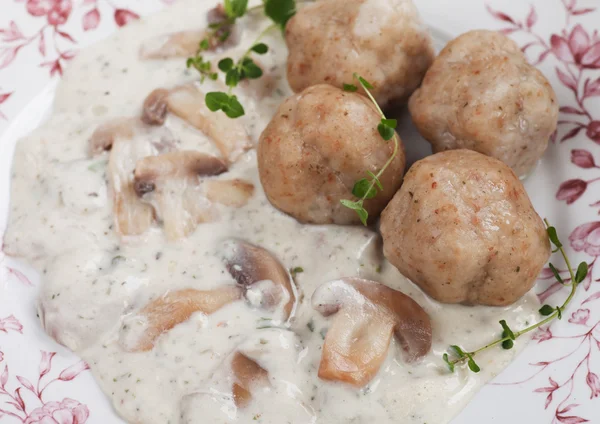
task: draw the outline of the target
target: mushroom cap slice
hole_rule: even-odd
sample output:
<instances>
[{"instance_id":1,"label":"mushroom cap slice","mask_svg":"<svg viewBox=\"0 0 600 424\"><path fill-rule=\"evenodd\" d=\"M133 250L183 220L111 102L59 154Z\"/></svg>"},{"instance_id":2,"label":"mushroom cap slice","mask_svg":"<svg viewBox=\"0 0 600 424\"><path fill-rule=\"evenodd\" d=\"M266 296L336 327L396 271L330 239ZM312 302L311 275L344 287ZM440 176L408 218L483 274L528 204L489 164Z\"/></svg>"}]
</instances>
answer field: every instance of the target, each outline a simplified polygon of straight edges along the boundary
<instances>
[{"instance_id":1,"label":"mushroom cap slice","mask_svg":"<svg viewBox=\"0 0 600 424\"><path fill-rule=\"evenodd\" d=\"M211 34L208 30L198 30L184 31L160 35L147 40L141 45L140 52L141 59L164 59L194 56L198 50L201 41Z\"/></svg>"},{"instance_id":2,"label":"mushroom cap slice","mask_svg":"<svg viewBox=\"0 0 600 424\"><path fill-rule=\"evenodd\" d=\"M168 108L171 112L187 122L208 136L212 140L223 156L230 163L235 162L243 153L251 148L252 144L241 119L230 119L223 113L210 111L205 102L205 94L193 84L187 84L175 88L171 90L167 100Z\"/></svg>"},{"instance_id":3,"label":"mushroom cap slice","mask_svg":"<svg viewBox=\"0 0 600 424\"><path fill-rule=\"evenodd\" d=\"M210 315L224 306L241 298L244 290L237 286L227 286L211 290L204 291L193 289L184 289L167 293L163 296L152 301L138 313L147 320L147 326L144 332L140 337L136 346L130 351L138 352L151 350L154 346L156 339L164 332L189 319L193 313L199 312Z\"/></svg>"},{"instance_id":4,"label":"mushroom cap slice","mask_svg":"<svg viewBox=\"0 0 600 424\"><path fill-rule=\"evenodd\" d=\"M207 198L211 201L225 205L238 208L243 206L247 203L254 193L254 185L238 178L231 180L210 180L205 182L205 189Z\"/></svg>"},{"instance_id":5,"label":"mushroom cap slice","mask_svg":"<svg viewBox=\"0 0 600 424\"><path fill-rule=\"evenodd\" d=\"M94 156L111 149L114 142L117 138L129 139L133 138L136 130L137 122L132 118L119 118L110 120L98 126L92 134L89 140L88 148L90 157Z\"/></svg>"},{"instance_id":6,"label":"mushroom cap slice","mask_svg":"<svg viewBox=\"0 0 600 424\"><path fill-rule=\"evenodd\" d=\"M293 311L296 300L296 291L289 273L274 255L265 249L241 240L231 239L223 243L223 258L229 272L240 285L248 289L256 283L268 281L272 283L262 290L262 306L268 309L274 309L284 301L287 296L287 301L283 307L284 320L289 319Z\"/></svg>"},{"instance_id":7,"label":"mushroom cap slice","mask_svg":"<svg viewBox=\"0 0 600 424\"><path fill-rule=\"evenodd\" d=\"M196 151L177 151L156 156L146 157L137 162L134 173L134 182L135 192L146 202L153 206L163 223L166 236L170 240L176 240L184 237L194 231L198 223L212 220L210 207L210 203L203 194L200 177L217 175L227 170L225 163L219 158Z\"/></svg>"},{"instance_id":8,"label":"mushroom cap slice","mask_svg":"<svg viewBox=\"0 0 600 424\"><path fill-rule=\"evenodd\" d=\"M326 336L318 376L323 379L345 382L360 388L373 378L386 358L392 335L396 337L405 352L405 358L409 363L420 359L431 350L432 332L429 316L414 300L398 291L376 282L355 278L347 278L323 284L315 290L312 299L313 307L324 316L336 314Z\"/></svg>"},{"instance_id":9,"label":"mushroom cap slice","mask_svg":"<svg viewBox=\"0 0 600 424\"><path fill-rule=\"evenodd\" d=\"M149 125L163 125L167 114L167 98L169 94L168 90L161 88L153 90L144 100L141 119L141 121Z\"/></svg>"},{"instance_id":10,"label":"mushroom cap slice","mask_svg":"<svg viewBox=\"0 0 600 424\"><path fill-rule=\"evenodd\" d=\"M269 373L257 363L242 353L238 351L233 356L231 363L231 368L234 380L232 387L232 394L237 407L242 408L248 405L252 398L252 391L260 387L264 387L269 385Z\"/></svg>"}]
</instances>

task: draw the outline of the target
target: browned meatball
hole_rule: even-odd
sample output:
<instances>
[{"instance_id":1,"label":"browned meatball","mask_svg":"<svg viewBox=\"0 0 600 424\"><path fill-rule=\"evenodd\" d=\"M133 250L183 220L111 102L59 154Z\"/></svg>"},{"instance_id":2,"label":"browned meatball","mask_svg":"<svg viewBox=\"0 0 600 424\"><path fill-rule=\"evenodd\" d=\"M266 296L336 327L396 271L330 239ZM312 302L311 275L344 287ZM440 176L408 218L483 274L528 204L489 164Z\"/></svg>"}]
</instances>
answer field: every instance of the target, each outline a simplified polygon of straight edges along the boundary
<instances>
[{"instance_id":1,"label":"browned meatball","mask_svg":"<svg viewBox=\"0 0 600 424\"><path fill-rule=\"evenodd\" d=\"M289 51L287 76L289 84L296 93L314 84L326 83L342 88L344 83L351 83L355 72L374 85L373 94L382 107L405 102L413 91L417 88L434 57L434 50L426 27L420 19L412 0L323 0L301 8L287 24L285 36Z\"/></svg>"},{"instance_id":2,"label":"browned meatball","mask_svg":"<svg viewBox=\"0 0 600 424\"><path fill-rule=\"evenodd\" d=\"M258 149L258 166L260 179L267 197L274 206L302 222L320 224L352 224L360 222L355 212L341 205L340 199L355 199L351 192L355 181L367 177L367 171L377 173L393 153L394 143L382 139L376 128L381 118L372 103L364 96L354 93L349 93L328 85L316 85L286 99L260 137ZM365 206L371 218L378 216L400 185L405 165L404 151L401 144L397 155L380 179L385 189L374 198L365 202Z\"/></svg>"},{"instance_id":3,"label":"browned meatball","mask_svg":"<svg viewBox=\"0 0 600 424\"><path fill-rule=\"evenodd\" d=\"M541 72L526 62L526 58L517 45L507 37L496 32L482 30L469 32L448 43L429 69L421 86L410 99L409 108L414 122L420 132L432 145L434 152L464 148L474 150L501 160L511 167L520 177L529 174L546 149L550 135L555 131L557 125L558 105L554 91Z\"/></svg>"},{"instance_id":4,"label":"browned meatball","mask_svg":"<svg viewBox=\"0 0 600 424\"><path fill-rule=\"evenodd\" d=\"M418 285L433 298L441 302L500 306L513 303L531 289L538 274L550 255L550 246L543 223L534 209L522 184L513 171L499 160L468 150L454 150L435 154L415 163L406 174L404 183L382 214L381 225L385 256L400 272Z\"/></svg>"}]
</instances>

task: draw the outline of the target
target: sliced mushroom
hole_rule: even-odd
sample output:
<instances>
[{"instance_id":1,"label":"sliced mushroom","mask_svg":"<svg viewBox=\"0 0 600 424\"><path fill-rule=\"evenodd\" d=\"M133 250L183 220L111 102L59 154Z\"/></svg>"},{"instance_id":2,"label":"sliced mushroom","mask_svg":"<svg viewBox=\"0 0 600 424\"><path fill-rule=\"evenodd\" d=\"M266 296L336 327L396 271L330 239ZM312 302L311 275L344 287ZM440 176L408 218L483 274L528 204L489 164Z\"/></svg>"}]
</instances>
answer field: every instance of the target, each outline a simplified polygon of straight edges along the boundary
<instances>
[{"instance_id":1,"label":"sliced mushroom","mask_svg":"<svg viewBox=\"0 0 600 424\"><path fill-rule=\"evenodd\" d=\"M152 91L147 97L144 102L141 120L148 125L163 125L167 114L167 98L169 94L168 90L160 88Z\"/></svg>"},{"instance_id":2,"label":"sliced mushroom","mask_svg":"<svg viewBox=\"0 0 600 424\"><path fill-rule=\"evenodd\" d=\"M230 163L235 162L243 153L251 148L252 144L243 124L239 119L231 119L221 112L211 112L206 106L204 93L193 84L188 84L172 89L167 99L168 109L173 113L207 135L215 144L225 159Z\"/></svg>"},{"instance_id":3,"label":"sliced mushroom","mask_svg":"<svg viewBox=\"0 0 600 424\"><path fill-rule=\"evenodd\" d=\"M212 180L206 181L205 186L206 196L210 201L237 208L244 206L252 196L254 192L254 185L238 178L232 180Z\"/></svg>"},{"instance_id":4,"label":"sliced mushroom","mask_svg":"<svg viewBox=\"0 0 600 424\"><path fill-rule=\"evenodd\" d=\"M223 259L228 270L239 284L247 289L246 297L248 298L248 292L256 285L260 291L260 306L268 310L273 310L283 304L283 314L284 320L289 319L293 311L296 300L296 291L289 273L277 259L269 251L241 240L232 239L223 243Z\"/></svg>"},{"instance_id":5,"label":"sliced mushroom","mask_svg":"<svg viewBox=\"0 0 600 424\"><path fill-rule=\"evenodd\" d=\"M318 376L323 379L345 382L357 387L362 387L373 378L386 358L392 335L396 337L405 352L405 357L408 362L417 361L431 350L432 336L431 323L428 315L414 300L398 291L376 282L355 278L347 278L326 283L316 289L312 298L313 308L325 316L336 314L325 338Z\"/></svg>"},{"instance_id":6,"label":"sliced mushroom","mask_svg":"<svg viewBox=\"0 0 600 424\"><path fill-rule=\"evenodd\" d=\"M241 298L243 290L236 286L228 286L211 290L204 291L192 289L185 289L167 293L163 296L152 301L140 311L139 315L145 319L147 324L143 333L138 339L137 344L129 350L136 352L151 350L154 346L156 339L163 333L170 330L177 325L189 319L191 315L197 312L209 315L215 312L224 306Z\"/></svg>"},{"instance_id":7,"label":"sliced mushroom","mask_svg":"<svg viewBox=\"0 0 600 424\"><path fill-rule=\"evenodd\" d=\"M136 163L139 159L156 154L156 149L145 138L122 138L118 137L113 140L108 166L108 177L113 199L113 208L116 230L120 235L139 235L145 232L152 224L154 220L154 213L151 206L141 201L134 190L133 179L133 171Z\"/></svg>"},{"instance_id":8,"label":"sliced mushroom","mask_svg":"<svg viewBox=\"0 0 600 424\"><path fill-rule=\"evenodd\" d=\"M232 386L232 393L234 401L237 407L242 408L246 407L250 402L252 398L252 392L261 387L269 386L269 381L268 372L257 363L239 351L234 354L231 362L231 366L234 382Z\"/></svg>"},{"instance_id":9,"label":"sliced mushroom","mask_svg":"<svg viewBox=\"0 0 600 424\"><path fill-rule=\"evenodd\" d=\"M210 202L202 193L200 176L212 176L220 174L227 170L225 163L219 158L196 151L178 151L156 156L146 157L136 163L134 175L134 182L135 192L146 202L153 206L162 222L168 239L175 240L186 236L195 230L198 223L211 220Z\"/></svg>"},{"instance_id":10,"label":"sliced mushroom","mask_svg":"<svg viewBox=\"0 0 600 424\"><path fill-rule=\"evenodd\" d=\"M88 148L90 157L94 156L111 149L116 138L130 139L134 136L137 124L134 118L118 118L106 122L98 126L93 133L89 141Z\"/></svg>"}]
</instances>

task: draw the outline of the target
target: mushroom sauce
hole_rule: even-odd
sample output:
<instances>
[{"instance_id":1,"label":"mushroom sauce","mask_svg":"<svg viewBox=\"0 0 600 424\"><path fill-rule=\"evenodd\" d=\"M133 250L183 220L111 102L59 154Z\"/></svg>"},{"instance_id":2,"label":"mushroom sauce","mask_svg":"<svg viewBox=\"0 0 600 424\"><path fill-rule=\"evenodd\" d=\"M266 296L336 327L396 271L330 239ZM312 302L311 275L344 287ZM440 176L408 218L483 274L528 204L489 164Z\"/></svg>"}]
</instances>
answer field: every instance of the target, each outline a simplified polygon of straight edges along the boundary
<instances>
[{"instance_id":1,"label":"mushroom sauce","mask_svg":"<svg viewBox=\"0 0 600 424\"><path fill-rule=\"evenodd\" d=\"M167 220L190 219L187 214L178 215L193 182L186 180L175 189L167 184L152 202L161 219L139 235L121 236L115 223L113 191L119 174L111 175L110 152L89 155L89 140L100 125L121 117L139 117L144 100L154 89L175 87L198 80L198 74L185 68L185 58L141 60L140 46L160 42L157 36L186 29L197 30L215 2L183 0L159 14L132 24L105 41L86 49L73 61L58 88L52 115L42 127L18 143L14 160L10 220L5 239L5 252L32 262L44 277L38 309L46 332L84 358L119 415L127 422L149 424L253 422L272 423L448 423L480 388L506 366L525 343L525 336L513 350L494 349L477 357L483 371L475 375L462 366L452 375L440 358L451 343L475 349L499 336L499 319L505 319L517 330L533 320L539 304L531 294L509 307L497 308L438 304L427 297L383 258L379 235L371 229L354 226L305 226L273 208L265 198L258 178L255 150L248 149L222 174L202 177L202 182L240 180L250 189L244 202L218 201L211 205L211 217L175 241L166 235ZM334 317L324 317L311 305L311 297L318 285L345 277L358 277L381 282L413 298L430 315L434 343L428 355L416 363L406 362L400 345L393 337L386 360L373 379L362 388L320 379L317 374L325 336ZM273 31L265 39L270 51L259 59L266 74L260 79L243 83L235 89L247 115L212 131L235 131L235 125L243 125L254 144L281 101L291 93L285 78L286 47L279 32ZM232 254L232 240L242 240L267 250L294 276L295 287L274 307L266 307L273 292L273 281L259 281L240 298L234 277L238 268L225 265ZM138 138L151 144L121 151L122 168L131 171L131 162L162 152L197 151L222 157L212 139L172 113L163 126L146 129ZM155 300L179 295L186 306L197 302L186 298L189 288L216 295L180 318L177 310L161 310L170 323L160 323L147 349L140 346L161 307ZM240 44L207 56L239 58L268 23L260 13L251 13L236 24L241 32ZM252 391L251 400L241 407L232 393L232 370L240 359L244 370L256 368L267 383ZM277 272L261 252L246 257L248 268ZM129 210L128 223L138 225L141 212ZM207 81L197 87L206 92L218 86L217 82ZM231 299L218 304L225 288Z\"/></svg>"}]
</instances>

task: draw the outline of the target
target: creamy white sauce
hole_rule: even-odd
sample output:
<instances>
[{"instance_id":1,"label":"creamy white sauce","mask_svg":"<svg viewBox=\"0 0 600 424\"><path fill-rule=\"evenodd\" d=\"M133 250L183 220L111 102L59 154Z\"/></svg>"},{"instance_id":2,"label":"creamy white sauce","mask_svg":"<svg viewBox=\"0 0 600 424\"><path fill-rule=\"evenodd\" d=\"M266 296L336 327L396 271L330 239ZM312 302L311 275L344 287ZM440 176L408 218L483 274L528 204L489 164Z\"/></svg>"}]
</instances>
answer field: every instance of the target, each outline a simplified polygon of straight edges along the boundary
<instances>
[{"instance_id":1,"label":"creamy white sauce","mask_svg":"<svg viewBox=\"0 0 600 424\"><path fill-rule=\"evenodd\" d=\"M450 375L440 357L451 343L474 349L499 336L499 319L506 319L516 329L533 320L538 304L531 294L507 308L470 307L438 304L425 296L382 257L378 234L368 229L356 227L302 225L271 207L262 192L257 174L255 150L251 150L229 169L226 178L243 178L257 187L250 203L241 209L219 207L220 220L200 225L187 239L167 243L159 224L140 237L121 238L115 233L111 198L106 176L107 155L87 158L88 138L98 125L113 117L139 116L144 98L156 87L171 87L197 79L196 73L185 69L184 59L140 61L138 51L143 42L158 35L184 29L198 29L213 1L182 0L162 13L127 27L107 40L82 52L73 62L58 89L53 114L45 124L17 145L13 171L10 223L5 238L7 252L32 262L42 274L43 286L39 302L47 332L88 361L96 379L119 413L127 422L149 424L253 422L266 423L446 423L460 411L481 386L505 367L526 341L520 339L515 350L496 349L477 358L483 372L475 375L462 368ZM310 298L317 285L345 276L359 276L379 281L412 297L432 316L433 350L417 365L404 364L400 348L393 341L387 359L377 376L363 389L319 380L317 374L323 340L330 321L312 309ZM144 325L135 312L165 292L185 288L208 289L234 283L218 255L219 242L230 237L240 237L273 252L286 268L303 267L297 278L299 304L288 328L271 328L281 324L278 313L271 314L243 301L233 303L208 316L197 313L159 338L152 352L128 353L123 348L135 343ZM290 93L285 77L286 48L276 31L265 39L271 50L261 61L277 81L276 95L258 101L237 90L248 115L243 119L255 143L282 98ZM249 407L236 409L231 397L231 376L226 365L228 358L236 349L247 354L269 372L271 385L255 394ZM178 141L177 147L218 154L210 140L172 115L165 123ZM242 19L242 44L226 53L239 58L268 22L259 17ZM259 293L255 293L253 305L261 304Z\"/></svg>"}]
</instances>

